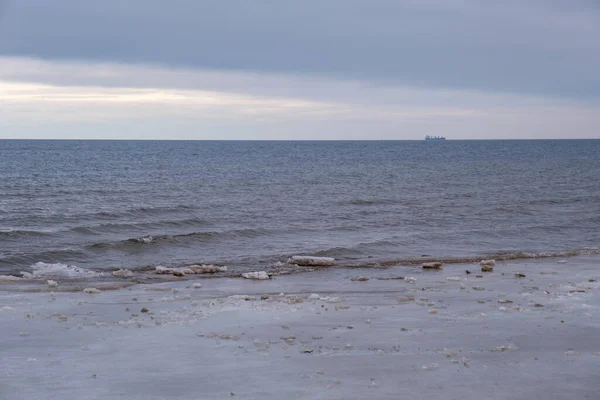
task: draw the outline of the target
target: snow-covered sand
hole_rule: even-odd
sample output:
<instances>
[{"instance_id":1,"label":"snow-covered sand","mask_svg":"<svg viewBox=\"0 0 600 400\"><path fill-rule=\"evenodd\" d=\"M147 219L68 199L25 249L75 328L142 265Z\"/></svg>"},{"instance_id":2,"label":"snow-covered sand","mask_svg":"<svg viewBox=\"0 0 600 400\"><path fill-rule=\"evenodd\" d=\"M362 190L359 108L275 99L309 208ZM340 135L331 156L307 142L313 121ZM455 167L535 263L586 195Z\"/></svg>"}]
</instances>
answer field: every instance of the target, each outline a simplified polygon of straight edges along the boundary
<instances>
[{"instance_id":1,"label":"snow-covered sand","mask_svg":"<svg viewBox=\"0 0 600 400\"><path fill-rule=\"evenodd\" d=\"M600 257L583 255L559 264L557 259L497 262L493 272L482 273L479 264L447 265L441 270L426 270L416 267L395 267L384 269L361 269L325 268L311 273L283 276L270 280L206 279L142 285L90 294L81 290L94 287L88 281L76 291L60 292L61 287L31 286L16 281L0 284L0 399L359 399L598 399L600 394L600 288ZM369 280L351 280L362 275Z\"/></svg>"}]
</instances>

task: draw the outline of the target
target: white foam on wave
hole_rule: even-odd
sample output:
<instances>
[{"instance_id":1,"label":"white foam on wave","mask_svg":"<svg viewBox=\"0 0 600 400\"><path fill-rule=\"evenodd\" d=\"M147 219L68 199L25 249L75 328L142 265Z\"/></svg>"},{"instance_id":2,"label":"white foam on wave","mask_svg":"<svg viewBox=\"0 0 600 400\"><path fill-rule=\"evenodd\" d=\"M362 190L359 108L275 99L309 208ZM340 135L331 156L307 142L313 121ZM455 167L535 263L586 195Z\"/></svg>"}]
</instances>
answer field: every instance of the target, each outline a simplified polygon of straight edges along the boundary
<instances>
[{"instance_id":1,"label":"white foam on wave","mask_svg":"<svg viewBox=\"0 0 600 400\"><path fill-rule=\"evenodd\" d=\"M138 243L148 244L153 243L156 239L152 236L143 236L145 237L136 238L135 241L140 242Z\"/></svg>"},{"instance_id":2,"label":"white foam on wave","mask_svg":"<svg viewBox=\"0 0 600 400\"><path fill-rule=\"evenodd\" d=\"M62 263L50 263L38 262L31 266L33 272L21 272L24 278L29 279L44 277L65 277L69 278L82 277L95 277L103 275L100 273L74 266L70 266Z\"/></svg>"}]
</instances>

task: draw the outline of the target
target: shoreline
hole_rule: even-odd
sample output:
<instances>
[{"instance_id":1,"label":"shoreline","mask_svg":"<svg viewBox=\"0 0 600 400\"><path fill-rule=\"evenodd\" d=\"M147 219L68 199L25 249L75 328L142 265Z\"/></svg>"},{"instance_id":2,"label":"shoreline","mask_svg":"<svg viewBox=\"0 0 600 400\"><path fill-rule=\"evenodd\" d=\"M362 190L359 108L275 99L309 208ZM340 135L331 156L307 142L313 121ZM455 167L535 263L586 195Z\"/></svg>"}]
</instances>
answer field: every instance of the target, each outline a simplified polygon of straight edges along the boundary
<instances>
[{"instance_id":1,"label":"shoreline","mask_svg":"<svg viewBox=\"0 0 600 400\"><path fill-rule=\"evenodd\" d=\"M399 267L420 267L423 263L434 262L441 262L445 265L465 265L476 264L483 260L492 259L499 262L515 261L522 262L529 260L560 259L570 259L585 256L600 256L600 249L596 247L586 247L581 249L556 252L518 252L494 253L482 256L456 257L435 257L428 255L424 255L420 258L414 258L383 260L370 262L350 263L344 260L335 260L334 265L320 266L304 266L290 263L291 257L285 262L280 260L262 267L240 269L237 265L233 271L228 270L226 265L201 264L187 265L166 268L161 266L130 269L87 269L60 263L49 263L39 262L28 268L35 268L32 272L26 271L16 272L6 275L0 274L0 290L12 290L20 285L28 287L30 292L35 285L45 285L47 280L59 280L67 283L66 291L75 291L76 285L88 282L108 286L121 286L126 287L137 284L157 283L184 280L207 279L242 278L243 272L266 271L271 277L302 274L316 271L326 268L335 268L352 270L365 269L385 269ZM206 273L175 274L165 273L164 269L182 272L190 267L199 266L222 270ZM114 275L120 271L124 271L129 275L125 276ZM57 292L63 289L57 288Z\"/></svg>"},{"instance_id":2,"label":"shoreline","mask_svg":"<svg viewBox=\"0 0 600 400\"><path fill-rule=\"evenodd\" d=\"M26 292L0 291L0 322L2 329L0 368L5 374L0 396L7 399L61 398L192 399L241 398L357 399L369 396L379 399L415 398L512 399L594 398L600 388L600 283L599 256L577 256L559 264L555 260L539 259L497 262L493 272L465 274L464 268L452 265L433 271L407 266L372 269L323 268L315 272L260 281L240 279L202 279L143 284L92 294L80 292ZM361 275L370 280L351 280ZM416 280L392 279L402 276Z\"/></svg>"}]
</instances>

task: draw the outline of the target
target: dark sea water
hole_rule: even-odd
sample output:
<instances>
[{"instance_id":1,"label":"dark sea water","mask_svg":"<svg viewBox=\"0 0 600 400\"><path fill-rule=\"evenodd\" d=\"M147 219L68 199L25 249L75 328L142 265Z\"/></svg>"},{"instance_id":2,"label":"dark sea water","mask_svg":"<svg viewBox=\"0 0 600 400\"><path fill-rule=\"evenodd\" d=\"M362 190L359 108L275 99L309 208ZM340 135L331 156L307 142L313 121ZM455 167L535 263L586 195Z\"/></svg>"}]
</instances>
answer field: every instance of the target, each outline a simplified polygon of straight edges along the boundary
<instances>
[{"instance_id":1,"label":"dark sea water","mask_svg":"<svg viewBox=\"0 0 600 400\"><path fill-rule=\"evenodd\" d=\"M372 264L420 259L424 256L441 259L498 256L511 257L595 253L600 243L600 140L541 141L456 141L436 142L414 141L307 142L45 141L0 141L0 274L17 274L39 263L77 266L84 276L86 271L118 268L139 269L155 266L180 266L197 263L226 264L232 271L253 270L297 254L336 257L341 265Z\"/></svg>"}]
</instances>

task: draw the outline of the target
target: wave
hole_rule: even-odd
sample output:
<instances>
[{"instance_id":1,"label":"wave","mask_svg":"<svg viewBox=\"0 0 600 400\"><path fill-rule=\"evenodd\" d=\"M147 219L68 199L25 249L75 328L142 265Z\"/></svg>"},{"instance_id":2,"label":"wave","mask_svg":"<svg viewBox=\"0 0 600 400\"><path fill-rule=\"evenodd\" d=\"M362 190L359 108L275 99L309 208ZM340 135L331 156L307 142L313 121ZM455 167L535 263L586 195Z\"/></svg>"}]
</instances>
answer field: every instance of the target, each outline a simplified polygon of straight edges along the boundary
<instances>
[{"instance_id":1,"label":"wave","mask_svg":"<svg viewBox=\"0 0 600 400\"><path fill-rule=\"evenodd\" d=\"M342 267L346 266L351 267L385 266L406 265L420 265L421 263L438 261L447 264L464 264L477 263L485 259L494 259L498 261L505 261L525 259L559 258L563 258L587 255L600 255L600 249L595 247L587 247L579 249L551 252L507 252L481 253L480 255L466 256L446 256L436 257L431 254L399 258L384 258L376 256L378 247L392 246L398 247L401 243L387 240L369 242L361 243L352 247L334 247L310 252L311 255L322 257L331 257L335 258L339 261L338 265ZM280 255L281 259L292 256L290 254ZM352 264L357 261L356 265ZM366 261L369 259L373 261Z\"/></svg>"},{"instance_id":2,"label":"wave","mask_svg":"<svg viewBox=\"0 0 600 400\"><path fill-rule=\"evenodd\" d=\"M543 258L547 258L570 257L586 255L600 255L600 248L592 247L584 247L586 248L565 251L557 252L521 252L507 253L491 254L489 258L494 258L498 260L513 260L520 259Z\"/></svg>"},{"instance_id":3,"label":"wave","mask_svg":"<svg viewBox=\"0 0 600 400\"><path fill-rule=\"evenodd\" d=\"M0 258L0 266L20 267L34 263L40 260L44 260L46 262L63 262L66 260L81 259L85 259L86 253L82 251L73 249L59 249L55 250L45 251L27 254L12 255Z\"/></svg>"},{"instance_id":4,"label":"wave","mask_svg":"<svg viewBox=\"0 0 600 400\"><path fill-rule=\"evenodd\" d=\"M341 247L335 247L329 249L318 251L311 253L315 256L320 257L328 257L339 258L353 256L357 256L362 254L361 251L349 248Z\"/></svg>"},{"instance_id":5,"label":"wave","mask_svg":"<svg viewBox=\"0 0 600 400\"><path fill-rule=\"evenodd\" d=\"M384 205L398 204L398 202L394 200L390 199L355 199L347 201L341 202L338 204L342 205L361 206Z\"/></svg>"},{"instance_id":6,"label":"wave","mask_svg":"<svg viewBox=\"0 0 600 400\"><path fill-rule=\"evenodd\" d=\"M572 250L553 252L517 252L495 253L487 254L479 256L465 257L435 257L429 256L418 258L413 258L386 260L375 263L382 266L403 265L417 265L426 262L438 261L447 264L463 264L476 263L484 259L494 259L497 261L505 261L527 259L562 258L589 255L600 255L600 248L592 247Z\"/></svg>"},{"instance_id":7,"label":"wave","mask_svg":"<svg viewBox=\"0 0 600 400\"><path fill-rule=\"evenodd\" d=\"M544 199L537 199L531 200L526 203L529 205L539 205L544 206L561 205L574 204L584 202L597 202L600 196L594 195L586 195L584 196L579 196L566 198Z\"/></svg>"},{"instance_id":8,"label":"wave","mask_svg":"<svg viewBox=\"0 0 600 400\"><path fill-rule=\"evenodd\" d=\"M114 218L121 218L126 216L133 217L141 217L150 215L174 213L182 211L188 211L195 210L195 207L187 205L179 204L181 205L167 206L145 207L146 206L137 207L116 211L101 211L89 214L82 215L82 217L91 218L89 217Z\"/></svg>"},{"instance_id":9,"label":"wave","mask_svg":"<svg viewBox=\"0 0 600 400\"><path fill-rule=\"evenodd\" d=\"M212 224L209 221L197 218L190 218L186 219L168 220L134 223L110 223L85 226L79 226L71 228L68 230L77 233L87 235L96 235L106 233L111 233L129 230L145 230L167 228L179 228L193 226L208 225Z\"/></svg>"},{"instance_id":10,"label":"wave","mask_svg":"<svg viewBox=\"0 0 600 400\"><path fill-rule=\"evenodd\" d=\"M309 253L312 255L334 257L337 261L336 265L340 268L383 268L402 265L407 266L418 266L424 262L439 261L448 264L473 264L485 259L494 259L498 261L504 261L526 259L562 258L586 255L600 255L600 248L590 247L573 250L554 252L517 252L495 253L478 256L464 257L434 257L427 255L420 257L380 260L374 259L366 262L358 260L363 258L354 250L341 247L335 247L330 249ZM14 270L0 276L0 281L19 281L25 279L43 279L58 278L81 279L103 277L113 277L109 272L103 272L79 267L60 262L36 262L26 271ZM269 256L269 260L273 262L271 269L276 272L284 268L286 273L306 272L305 268L294 269L280 261L287 259L289 255ZM226 275L235 277L238 272L249 271L247 263L237 264L233 275ZM156 267L144 266L133 266L128 268L140 272L154 271ZM140 240L137 245L150 244L142 238L136 238ZM255 265L255 260L247 259L248 263Z\"/></svg>"},{"instance_id":11,"label":"wave","mask_svg":"<svg viewBox=\"0 0 600 400\"><path fill-rule=\"evenodd\" d=\"M20 229L12 229L0 229L0 238L8 238L35 237L39 237L51 235L51 232L43 231L32 230Z\"/></svg>"},{"instance_id":12,"label":"wave","mask_svg":"<svg viewBox=\"0 0 600 400\"><path fill-rule=\"evenodd\" d=\"M177 205L173 206L135 207L127 209L109 210L76 213L56 212L47 213L48 210L42 208L32 209L28 209L29 214L26 218L30 221L35 221L36 223L53 225L58 224L62 225L68 223L79 224L83 222L96 222L116 220L121 220L124 218L143 218L179 214L179 216L184 218L189 217L197 210L196 207L185 205ZM24 217L19 217L19 224L22 222ZM18 221L9 217L9 220Z\"/></svg>"},{"instance_id":13,"label":"wave","mask_svg":"<svg viewBox=\"0 0 600 400\"><path fill-rule=\"evenodd\" d=\"M165 244L172 244L189 242L200 243L207 243L225 239L240 238L251 238L268 235L272 232L264 229L241 229L237 230L225 231L220 232L216 231L195 232L175 235L150 235L126 239L116 242L107 242L95 243L87 246L91 250L107 249L121 249L126 250L133 247L137 247L146 245Z\"/></svg>"},{"instance_id":14,"label":"wave","mask_svg":"<svg viewBox=\"0 0 600 400\"><path fill-rule=\"evenodd\" d=\"M59 263L51 263L37 262L31 266L31 272L27 271L20 272L24 278L30 279L52 277L75 278L88 278L101 276L103 274L87 269L80 268L75 266Z\"/></svg>"}]
</instances>

